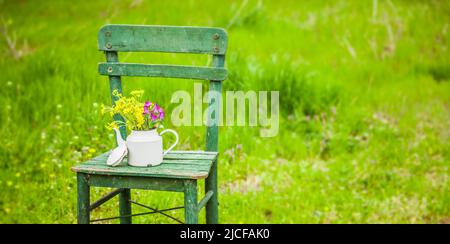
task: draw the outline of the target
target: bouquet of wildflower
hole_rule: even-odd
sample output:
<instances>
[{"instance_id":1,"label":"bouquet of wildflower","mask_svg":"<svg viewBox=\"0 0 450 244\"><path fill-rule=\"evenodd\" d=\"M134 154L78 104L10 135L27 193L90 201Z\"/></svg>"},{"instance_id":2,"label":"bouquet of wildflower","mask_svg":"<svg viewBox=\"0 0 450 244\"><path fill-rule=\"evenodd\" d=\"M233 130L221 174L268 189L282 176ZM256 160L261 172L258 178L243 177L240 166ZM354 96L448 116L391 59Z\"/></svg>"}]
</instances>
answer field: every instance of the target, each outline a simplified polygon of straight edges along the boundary
<instances>
[{"instance_id":1,"label":"bouquet of wildflower","mask_svg":"<svg viewBox=\"0 0 450 244\"><path fill-rule=\"evenodd\" d=\"M151 130L162 126L165 114L163 109L157 104L149 101L141 102L142 96L144 92L143 90L132 91L129 97L125 97L116 90L111 94L117 98L117 100L113 106L108 106L102 105L102 114L107 113L112 117L115 115L120 115L125 119L126 123L119 121L114 121L107 125L108 129L116 128L120 126L126 126L130 130Z\"/></svg>"}]
</instances>

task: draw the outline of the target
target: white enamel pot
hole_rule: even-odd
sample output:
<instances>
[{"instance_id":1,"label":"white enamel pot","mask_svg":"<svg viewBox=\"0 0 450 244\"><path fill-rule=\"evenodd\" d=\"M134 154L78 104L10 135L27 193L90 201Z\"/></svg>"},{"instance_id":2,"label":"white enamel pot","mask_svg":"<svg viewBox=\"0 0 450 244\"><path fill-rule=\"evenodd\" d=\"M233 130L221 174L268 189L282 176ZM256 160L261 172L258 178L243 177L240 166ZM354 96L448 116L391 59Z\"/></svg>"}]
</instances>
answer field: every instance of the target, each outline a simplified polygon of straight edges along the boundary
<instances>
[{"instance_id":1,"label":"white enamel pot","mask_svg":"<svg viewBox=\"0 0 450 244\"><path fill-rule=\"evenodd\" d=\"M148 131L132 131L130 135L127 138L126 143L128 150L128 164L132 166L140 167L155 166L161 164L163 160L163 156L165 155L175 147L179 140L178 135L174 130L167 129L158 134L155 129ZM163 138L160 136L168 132L170 132L175 135L176 141L165 151L163 151Z\"/></svg>"}]
</instances>

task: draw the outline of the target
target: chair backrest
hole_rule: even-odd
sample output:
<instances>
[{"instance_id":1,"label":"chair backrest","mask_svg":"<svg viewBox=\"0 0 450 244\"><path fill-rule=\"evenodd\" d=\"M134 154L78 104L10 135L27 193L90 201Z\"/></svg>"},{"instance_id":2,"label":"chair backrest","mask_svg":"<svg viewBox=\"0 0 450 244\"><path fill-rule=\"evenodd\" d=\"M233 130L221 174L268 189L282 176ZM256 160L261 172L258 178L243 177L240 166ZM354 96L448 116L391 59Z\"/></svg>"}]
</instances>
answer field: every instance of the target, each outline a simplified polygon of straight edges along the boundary
<instances>
[{"instance_id":1,"label":"chair backrest","mask_svg":"<svg viewBox=\"0 0 450 244\"><path fill-rule=\"evenodd\" d=\"M215 106L215 111L219 112L220 96L216 95L221 93L221 82L227 78L227 71L224 67L224 63L228 39L226 31L220 28L196 27L161 26L127 25L105 25L100 30L98 36L98 46L99 50L105 51L107 63L100 63L98 69L100 74L109 76L110 86L110 90L113 106L117 98L111 94L115 90L122 94L122 89L121 76L167 77L172 78L181 78L203 80L210 80L210 91L216 91L211 96L209 107ZM212 67L208 67L150 64L120 63L118 59L118 52L151 52L184 53L209 54L213 56L213 60ZM206 141L206 151L218 151L218 125L219 114L213 114L207 124ZM126 138L126 129L121 127L121 134L124 139ZM122 117L116 115L114 120L124 121Z\"/></svg>"}]
</instances>

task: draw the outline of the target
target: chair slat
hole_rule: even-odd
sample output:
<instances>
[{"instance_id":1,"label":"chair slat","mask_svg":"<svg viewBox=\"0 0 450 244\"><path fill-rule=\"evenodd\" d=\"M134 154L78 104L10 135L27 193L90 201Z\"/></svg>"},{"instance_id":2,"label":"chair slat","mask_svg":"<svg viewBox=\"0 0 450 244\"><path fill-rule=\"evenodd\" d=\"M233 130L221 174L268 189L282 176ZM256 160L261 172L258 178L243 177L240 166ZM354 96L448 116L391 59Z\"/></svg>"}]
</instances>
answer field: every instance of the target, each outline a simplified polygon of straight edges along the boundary
<instances>
[{"instance_id":1,"label":"chair slat","mask_svg":"<svg viewBox=\"0 0 450 244\"><path fill-rule=\"evenodd\" d=\"M178 78L194 79L205 80L214 80L221 81L226 79L227 75L227 70L223 68L203 67L186 66L176 65L168 65L146 64L124 63L100 63L98 67L99 72L101 75L118 76L134 76L155 77Z\"/></svg>"},{"instance_id":2,"label":"chair slat","mask_svg":"<svg viewBox=\"0 0 450 244\"><path fill-rule=\"evenodd\" d=\"M106 164L106 158L103 156L107 156L109 152L98 157L99 160L91 160L75 166L71 168L73 171L81 173L115 176L120 176L153 177L184 179L195 179L206 178L209 174L213 160L195 160L191 159L187 160L182 159L176 160L170 160L164 159L161 165L149 167L135 167L122 165L117 167L111 167ZM122 163L126 164L126 160Z\"/></svg>"},{"instance_id":3,"label":"chair slat","mask_svg":"<svg viewBox=\"0 0 450 244\"><path fill-rule=\"evenodd\" d=\"M98 48L105 51L158 52L218 54L222 55L226 53L228 39L226 31L220 28L200 27L157 26L127 25L105 25L100 30L98 36Z\"/></svg>"}]
</instances>

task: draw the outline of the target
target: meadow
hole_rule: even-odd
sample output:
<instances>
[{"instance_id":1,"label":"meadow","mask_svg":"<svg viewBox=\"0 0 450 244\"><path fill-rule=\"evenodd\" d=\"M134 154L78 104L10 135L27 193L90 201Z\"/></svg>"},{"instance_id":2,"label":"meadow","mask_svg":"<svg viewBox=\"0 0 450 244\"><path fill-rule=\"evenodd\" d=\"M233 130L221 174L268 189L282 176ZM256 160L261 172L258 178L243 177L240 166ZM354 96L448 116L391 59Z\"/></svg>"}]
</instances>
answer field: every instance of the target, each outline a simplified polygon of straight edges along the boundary
<instances>
[{"instance_id":1,"label":"meadow","mask_svg":"<svg viewBox=\"0 0 450 244\"><path fill-rule=\"evenodd\" d=\"M396 1L390 0L282 1L165 1L161 0L89 1L0 0L0 163L0 223L76 223L76 176L69 168L115 146L113 133L104 127L106 119L100 115L100 104L110 104L108 79L97 74L97 63L105 60L104 54L97 50L97 32L101 26L108 23L223 27L228 30L229 42L226 63L229 74L222 90L280 91L280 131L276 137L260 138L258 127L220 127L219 146L220 223L450 223L450 187L448 182L450 161L450 14L450 1ZM178 90L194 91L191 80L123 78L124 92L142 88L150 99L164 105L169 112L178 104L170 104L171 94ZM120 61L207 65L212 61L203 55L126 53L119 56ZM173 193L133 191L132 199L159 208L183 205L182 194ZM180 135L179 149L204 149L205 127L173 127L169 122L165 127L176 129ZM118 215L117 201L111 201L93 213L93 218ZM132 219L136 223L175 223L163 216L143 216ZM93 200L110 190L95 187L91 194ZM173 215L183 219L183 211L172 211ZM146 211L134 206L135 213Z\"/></svg>"}]
</instances>

